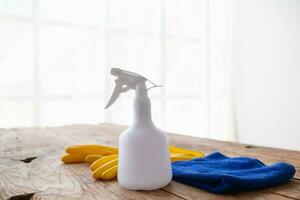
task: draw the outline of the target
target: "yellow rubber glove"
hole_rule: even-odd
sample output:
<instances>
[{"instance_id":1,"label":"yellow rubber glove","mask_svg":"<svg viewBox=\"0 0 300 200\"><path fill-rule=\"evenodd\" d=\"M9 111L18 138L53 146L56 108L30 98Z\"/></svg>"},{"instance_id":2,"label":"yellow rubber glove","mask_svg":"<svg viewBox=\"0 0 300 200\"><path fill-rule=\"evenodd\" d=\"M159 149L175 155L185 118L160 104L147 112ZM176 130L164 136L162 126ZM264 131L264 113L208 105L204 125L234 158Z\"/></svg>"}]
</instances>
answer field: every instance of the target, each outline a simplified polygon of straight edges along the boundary
<instances>
[{"instance_id":1,"label":"yellow rubber glove","mask_svg":"<svg viewBox=\"0 0 300 200\"><path fill-rule=\"evenodd\" d=\"M65 152L68 154L62 156L61 160L65 163L75 163L86 162L90 164L102 157L105 156L115 154L119 153L118 152L118 148L109 146L99 145L76 145L78 146L73 146L66 148ZM184 157L188 156L193 157L202 157L205 155L201 152L195 151L176 147L172 146L169 147L170 154L174 155L173 156L173 160L175 161L177 157Z\"/></svg>"},{"instance_id":2,"label":"yellow rubber glove","mask_svg":"<svg viewBox=\"0 0 300 200\"><path fill-rule=\"evenodd\" d=\"M189 155L193 157L203 157L205 156L204 153L197 151L186 149L175 147L171 145L169 147L169 152L172 153L176 153L180 154Z\"/></svg>"},{"instance_id":3,"label":"yellow rubber glove","mask_svg":"<svg viewBox=\"0 0 300 200\"><path fill-rule=\"evenodd\" d=\"M68 164L75 163L80 163L85 161L85 159L86 155L76 154L66 154L62 156L61 159L64 163Z\"/></svg>"},{"instance_id":4,"label":"yellow rubber glove","mask_svg":"<svg viewBox=\"0 0 300 200\"><path fill-rule=\"evenodd\" d=\"M65 163L76 163L85 162L92 165L90 167L92 171L94 179L111 180L117 176L118 164L118 148L114 147L99 145L80 145L78 146L71 146L66 149L66 155L62 156L61 160ZM169 149L171 162L186 160L191 160L191 159L204 156L205 155L201 152L170 146Z\"/></svg>"},{"instance_id":5,"label":"yellow rubber glove","mask_svg":"<svg viewBox=\"0 0 300 200\"><path fill-rule=\"evenodd\" d=\"M114 154L112 155L103 157L97 160L91 164L90 169L92 170L92 174L95 179L111 180L117 176L118 164L118 154ZM171 153L170 156L171 162L187 160L192 160L190 159L196 158L189 155L185 155L184 153L179 154L177 153Z\"/></svg>"},{"instance_id":6,"label":"yellow rubber glove","mask_svg":"<svg viewBox=\"0 0 300 200\"><path fill-rule=\"evenodd\" d=\"M85 157L85 162L89 164L91 164L97 160L105 156L99 155L89 155Z\"/></svg>"},{"instance_id":7,"label":"yellow rubber glove","mask_svg":"<svg viewBox=\"0 0 300 200\"><path fill-rule=\"evenodd\" d=\"M66 148L65 152L71 154L78 154L93 155L91 154L98 155L109 155L113 154L118 153L118 148L116 147L101 145L79 145L75 146L71 146L67 148Z\"/></svg>"},{"instance_id":8,"label":"yellow rubber glove","mask_svg":"<svg viewBox=\"0 0 300 200\"><path fill-rule=\"evenodd\" d=\"M118 148L109 146L99 145L78 145L76 146L71 146L66 148L65 150L66 154L61 157L61 160L65 163L69 164L70 163L78 163L85 162L87 158L87 163L91 163L100 158L104 156L110 155L119 153L118 152Z\"/></svg>"}]
</instances>

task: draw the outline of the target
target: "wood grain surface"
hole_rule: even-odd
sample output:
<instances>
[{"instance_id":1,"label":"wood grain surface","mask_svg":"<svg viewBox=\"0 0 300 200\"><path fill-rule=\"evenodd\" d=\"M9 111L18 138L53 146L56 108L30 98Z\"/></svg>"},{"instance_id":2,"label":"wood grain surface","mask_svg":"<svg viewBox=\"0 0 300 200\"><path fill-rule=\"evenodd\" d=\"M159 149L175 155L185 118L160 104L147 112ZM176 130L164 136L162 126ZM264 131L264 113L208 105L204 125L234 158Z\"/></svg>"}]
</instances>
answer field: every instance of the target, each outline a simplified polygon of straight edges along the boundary
<instances>
[{"instance_id":1,"label":"wood grain surface","mask_svg":"<svg viewBox=\"0 0 300 200\"><path fill-rule=\"evenodd\" d=\"M49 128L29 128L7 129L0 129L0 199L20 200L33 199L134 199L141 200L158 199L162 200L173 199L187 199L191 200L206 199L271 199L300 199L300 152L233 143L186 136L175 134L169 134L170 144L180 147L202 151L208 153L215 151L220 151L229 156L246 156L255 157L268 164L281 161L285 161L294 165L297 169L297 173L292 181L272 188L247 192L232 193L224 195L217 195L173 181L167 187L154 191L131 191L120 187L116 181L97 181L92 178L87 164L75 164L65 165L60 160L60 156L64 153L64 148L71 145L86 144L103 144L117 146L118 135L127 127L108 124L101 124L99 125L77 125Z\"/></svg>"}]
</instances>

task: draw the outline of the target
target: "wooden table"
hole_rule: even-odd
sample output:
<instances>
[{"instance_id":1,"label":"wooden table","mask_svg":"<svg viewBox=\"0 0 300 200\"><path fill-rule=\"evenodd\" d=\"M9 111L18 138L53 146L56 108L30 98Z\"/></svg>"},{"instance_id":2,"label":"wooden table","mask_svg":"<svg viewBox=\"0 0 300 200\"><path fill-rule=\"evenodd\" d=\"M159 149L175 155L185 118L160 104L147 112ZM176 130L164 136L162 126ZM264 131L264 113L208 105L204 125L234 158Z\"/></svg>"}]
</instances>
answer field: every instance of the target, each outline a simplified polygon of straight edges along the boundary
<instances>
[{"instance_id":1,"label":"wooden table","mask_svg":"<svg viewBox=\"0 0 300 200\"><path fill-rule=\"evenodd\" d=\"M176 200L185 199L268 199L300 199L300 152L232 143L172 134L169 135L171 144L181 147L198 150L207 153L214 151L220 151L230 156L251 156L259 159L266 163L271 163L281 161L286 161L294 165L298 170L293 180L285 184L268 189L245 192L232 193L224 195L217 195L173 181L167 187L154 191L132 191L121 188L116 181L95 181L91 176L90 170L86 164L74 164L66 165L61 163L60 158L64 151L64 148L71 145L96 143L100 144L117 145L118 137L120 133L125 127L107 124L101 124L96 126L90 125L76 125L52 128L31 128L9 129L0 129L0 199L22 200L29 199L134 199L141 200L158 199L162 200L167 199L172 199Z\"/></svg>"}]
</instances>

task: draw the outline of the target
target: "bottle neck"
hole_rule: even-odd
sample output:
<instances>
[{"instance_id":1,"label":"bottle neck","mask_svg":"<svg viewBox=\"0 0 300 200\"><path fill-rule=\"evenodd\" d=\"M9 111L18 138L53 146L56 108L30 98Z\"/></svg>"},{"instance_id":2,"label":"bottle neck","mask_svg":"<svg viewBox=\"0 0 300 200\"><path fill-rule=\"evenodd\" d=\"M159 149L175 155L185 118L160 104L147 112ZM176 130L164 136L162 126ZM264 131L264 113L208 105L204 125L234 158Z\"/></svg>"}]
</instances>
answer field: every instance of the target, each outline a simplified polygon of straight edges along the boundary
<instances>
[{"instance_id":1,"label":"bottle neck","mask_svg":"<svg viewBox=\"0 0 300 200\"><path fill-rule=\"evenodd\" d=\"M150 99L148 98L143 99L135 98L133 108L134 106L134 119L133 124L136 126L153 126L152 118L151 113L151 106Z\"/></svg>"}]
</instances>

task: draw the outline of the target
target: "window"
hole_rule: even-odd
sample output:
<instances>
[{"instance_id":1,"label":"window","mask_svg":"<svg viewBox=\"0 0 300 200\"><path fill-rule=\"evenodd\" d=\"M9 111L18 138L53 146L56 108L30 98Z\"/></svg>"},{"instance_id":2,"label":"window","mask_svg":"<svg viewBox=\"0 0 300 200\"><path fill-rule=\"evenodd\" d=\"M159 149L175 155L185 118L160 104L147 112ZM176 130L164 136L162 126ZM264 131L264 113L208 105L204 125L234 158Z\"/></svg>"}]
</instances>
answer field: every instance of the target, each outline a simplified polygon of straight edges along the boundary
<instances>
[{"instance_id":1,"label":"window","mask_svg":"<svg viewBox=\"0 0 300 200\"><path fill-rule=\"evenodd\" d=\"M0 4L0 127L29 126L55 126L67 124L109 122L123 124L129 124L131 120L131 109L133 93L124 93L110 109L104 111L104 106L114 87L114 78L108 75L111 67L119 67L140 73L157 83L165 86L151 91L153 116L155 123L166 130L200 136L213 137L227 139L231 136L224 134L230 125L230 99L228 93L230 62L230 35L232 2L228 0L101 0L3 0Z\"/></svg>"}]
</instances>

